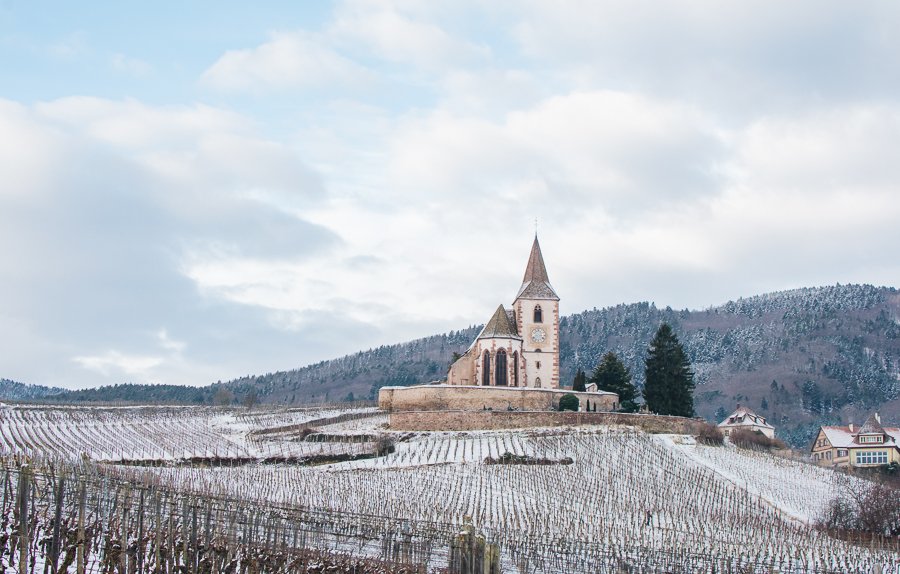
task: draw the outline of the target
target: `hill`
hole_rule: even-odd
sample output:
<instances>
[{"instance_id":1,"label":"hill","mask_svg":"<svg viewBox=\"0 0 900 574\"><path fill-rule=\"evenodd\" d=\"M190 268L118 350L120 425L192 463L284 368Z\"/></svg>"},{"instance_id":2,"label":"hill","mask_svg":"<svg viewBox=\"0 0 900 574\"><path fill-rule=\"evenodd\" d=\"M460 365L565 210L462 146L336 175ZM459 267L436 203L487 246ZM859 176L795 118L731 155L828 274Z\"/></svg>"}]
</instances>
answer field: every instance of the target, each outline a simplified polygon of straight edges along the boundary
<instances>
[{"instance_id":1,"label":"hill","mask_svg":"<svg viewBox=\"0 0 900 574\"><path fill-rule=\"evenodd\" d=\"M698 414L709 419L719 418L742 402L773 421L781 436L796 446L806 443L820 424L851 420L861 422L869 411L878 408L888 420L900 419L900 296L896 289L863 285L838 285L778 292L734 301L701 311L662 309L646 302L585 311L560 319L562 381L571 381L578 367L590 372L607 350L615 351L630 368L638 385L643 385L643 363L649 342L661 321L672 324L687 349L696 372L697 386L695 400ZM381 347L294 370L238 379L227 384L239 393L254 385L265 401L289 403L375 397L380 386L417 384L443 377L454 353L464 351L480 330L479 326L400 344Z\"/></svg>"},{"instance_id":2,"label":"hill","mask_svg":"<svg viewBox=\"0 0 900 574\"><path fill-rule=\"evenodd\" d=\"M23 383L4 378L0 378L0 399L17 401L43 399L67 393L65 389Z\"/></svg>"},{"instance_id":3,"label":"hill","mask_svg":"<svg viewBox=\"0 0 900 574\"><path fill-rule=\"evenodd\" d=\"M778 292L738 300L700 311L661 309L647 302L589 310L560 319L562 381L570 383L578 367L590 372L607 350L615 351L630 368L639 387L643 382L643 362L648 344L660 322L671 323L692 359L697 379L695 401L698 414L709 419L719 418L742 402L775 423L779 435L798 447L806 443L820 424L862 420L869 411L878 408L886 420L900 421L900 293L894 288L865 285L839 285ZM375 398L380 386L424 383L444 377L454 354L463 352L478 333L480 326L368 350L293 370L245 377L221 384L239 399L254 388L263 402L289 404ZM139 402L161 398L161 386L120 385L57 395L60 400L104 401L127 398ZM162 394L168 402L211 403L220 385L191 389L170 389Z\"/></svg>"}]
</instances>

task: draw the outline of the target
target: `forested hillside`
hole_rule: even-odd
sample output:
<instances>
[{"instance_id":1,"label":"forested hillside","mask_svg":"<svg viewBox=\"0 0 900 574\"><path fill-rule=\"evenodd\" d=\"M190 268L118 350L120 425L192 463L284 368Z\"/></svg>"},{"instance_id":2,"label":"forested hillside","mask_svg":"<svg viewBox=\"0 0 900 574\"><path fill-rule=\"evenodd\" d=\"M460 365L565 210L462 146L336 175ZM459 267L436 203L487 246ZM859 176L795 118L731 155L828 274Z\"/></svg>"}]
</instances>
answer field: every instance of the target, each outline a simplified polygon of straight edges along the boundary
<instances>
[{"instance_id":1,"label":"forested hillside","mask_svg":"<svg viewBox=\"0 0 900 574\"><path fill-rule=\"evenodd\" d=\"M805 443L820 423L861 422L870 411L878 408L886 422L900 423L900 294L896 289L859 285L839 285L781 292L741 299L701 311L660 309L651 303L638 303L582 312L561 318L561 363L563 384L570 384L577 368L590 372L608 349L617 353L630 368L639 387L643 382L643 365L648 343L662 321L671 323L692 359L697 381L695 401L698 414L709 419L720 418L742 403L770 419L782 437L797 445ZM293 370L252 376L200 388L140 385L121 385L54 395L57 400L210 403L222 396L221 387L238 402L253 388L263 402L291 404L376 398L380 386L424 383L443 378L455 352L463 353L481 328L473 327L395 345L388 345ZM28 396L17 383L3 382L4 398L38 398L58 390L42 388Z\"/></svg>"},{"instance_id":2,"label":"forested hillside","mask_svg":"<svg viewBox=\"0 0 900 574\"><path fill-rule=\"evenodd\" d=\"M660 309L651 303L639 303L586 311L560 319L562 380L569 384L578 367L590 372L608 349L617 353L630 368L638 385L643 384L643 363L649 342L661 321L671 322L690 355L698 381L695 397L698 414L712 420L744 403L771 420L783 437L798 445L807 440L819 424L853 420L861 423L868 411L878 408L886 420L900 422L900 295L895 288L878 288L866 285L841 285L793 290L741 299L702 311ZM228 383L238 395L253 384L264 400L275 402L330 401L351 398L375 398L379 386L421 383L443 378L455 352L464 352L481 327L474 327L397 345L386 346L295 370L246 378Z\"/></svg>"},{"instance_id":3,"label":"forested hillside","mask_svg":"<svg viewBox=\"0 0 900 574\"><path fill-rule=\"evenodd\" d=\"M0 378L0 400L6 399L19 400L41 399L60 394L65 392L64 389L28 384L4 378Z\"/></svg>"}]
</instances>

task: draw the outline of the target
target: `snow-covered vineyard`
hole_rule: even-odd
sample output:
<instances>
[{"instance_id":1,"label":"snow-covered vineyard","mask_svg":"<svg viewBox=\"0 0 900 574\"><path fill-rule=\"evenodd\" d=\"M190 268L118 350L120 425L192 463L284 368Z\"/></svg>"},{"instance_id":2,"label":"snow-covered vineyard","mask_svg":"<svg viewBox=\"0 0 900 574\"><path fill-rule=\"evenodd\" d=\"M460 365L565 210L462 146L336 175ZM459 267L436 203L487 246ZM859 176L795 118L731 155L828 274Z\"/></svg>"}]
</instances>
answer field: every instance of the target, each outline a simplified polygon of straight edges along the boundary
<instances>
[{"instance_id":1,"label":"snow-covered vineyard","mask_svg":"<svg viewBox=\"0 0 900 574\"><path fill-rule=\"evenodd\" d=\"M383 429L385 417L369 409L341 418L347 412L304 410L249 414L209 409L13 409L0 413L3 448L9 453L65 457L114 484L151 485L155 491L190 497L218 518L235 506L263 513L288 547L315 531L317 547L355 555L407 560L435 568L447 566L452 537L469 521L500 549L502 572L525 572L900 572L897 540L868 546L835 540L811 526L833 495L863 485L826 469L757 452L696 445L691 437L652 435L622 427L438 433L391 433ZM394 450L388 455L328 464L246 464L216 467L175 464L176 459L267 456L280 453L300 456L372 453L375 442L359 438L393 435ZM218 524L228 536L247 539L233 521L208 519L207 536L215 536ZM83 463L83 456L107 462L170 460L173 464L149 467ZM392 541L403 539L406 546L402 553ZM328 441L309 440L318 434Z\"/></svg>"},{"instance_id":2,"label":"snow-covered vineyard","mask_svg":"<svg viewBox=\"0 0 900 574\"><path fill-rule=\"evenodd\" d=\"M35 408L5 407L0 410L0 453L21 453L30 455L83 456L98 462L165 461L200 459L242 459L276 457L299 457L336 451L344 452L346 447L295 440L296 432L270 432L304 425L313 421L358 414L376 415L375 409L338 410L334 409L292 409L252 412L240 410L199 407L125 407L113 408L41 407ZM353 420L341 425L345 429L354 429ZM386 417L377 415L375 422L379 424L386 422Z\"/></svg>"}]
</instances>

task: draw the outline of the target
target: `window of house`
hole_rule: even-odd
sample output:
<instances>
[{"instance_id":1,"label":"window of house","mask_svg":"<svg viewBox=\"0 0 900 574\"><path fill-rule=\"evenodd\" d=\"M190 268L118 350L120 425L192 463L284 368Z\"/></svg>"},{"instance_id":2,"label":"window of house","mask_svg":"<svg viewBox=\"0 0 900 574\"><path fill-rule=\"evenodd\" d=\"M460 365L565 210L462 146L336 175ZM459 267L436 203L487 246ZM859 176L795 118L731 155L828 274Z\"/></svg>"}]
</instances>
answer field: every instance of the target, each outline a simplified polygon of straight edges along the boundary
<instances>
[{"instance_id":1,"label":"window of house","mask_svg":"<svg viewBox=\"0 0 900 574\"><path fill-rule=\"evenodd\" d=\"M542 323L542 310L540 306L541 305L536 305L534 309L534 316L533 314L534 323Z\"/></svg>"},{"instance_id":2,"label":"window of house","mask_svg":"<svg viewBox=\"0 0 900 574\"><path fill-rule=\"evenodd\" d=\"M880 435L872 435L868 436L860 436L858 441L862 444L877 444L883 442L883 437Z\"/></svg>"},{"instance_id":3,"label":"window of house","mask_svg":"<svg viewBox=\"0 0 900 574\"><path fill-rule=\"evenodd\" d=\"M495 385L500 386L507 386L508 377L507 374L507 355L505 349L501 349L497 351L495 359Z\"/></svg>"},{"instance_id":4,"label":"window of house","mask_svg":"<svg viewBox=\"0 0 900 574\"><path fill-rule=\"evenodd\" d=\"M483 355L482 376L482 386L490 386L490 353L486 350Z\"/></svg>"},{"instance_id":5,"label":"window of house","mask_svg":"<svg viewBox=\"0 0 900 574\"><path fill-rule=\"evenodd\" d=\"M535 382L535 388L541 388L541 381L540 377L536 377Z\"/></svg>"},{"instance_id":6,"label":"window of house","mask_svg":"<svg viewBox=\"0 0 900 574\"><path fill-rule=\"evenodd\" d=\"M849 454L848 453L847 449L838 449L836 455L836 457L845 457Z\"/></svg>"},{"instance_id":7,"label":"window of house","mask_svg":"<svg viewBox=\"0 0 900 574\"><path fill-rule=\"evenodd\" d=\"M857 451L855 454L855 463L859 465L880 464L887 464L887 451Z\"/></svg>"},{"instance_id":8,"label":"window of house","mask_svg":"<svg viewBox=\"0 0 900 574\"><path fill-rule=\"evenodd\" d=\"M519 361L517 352L513 352L512 356L513 374L513 386L519 386Z\"/></svg>"},{"instance_id":9,"label":"window of house","mask_svg":"<svg viewBox=\"0 0 900 574\"><path fill-rule=\"evenodd\" d=\"M541 363L540 361L536 361L536 368L539 369L541 368Z\"/></svg>"}]
</instances>

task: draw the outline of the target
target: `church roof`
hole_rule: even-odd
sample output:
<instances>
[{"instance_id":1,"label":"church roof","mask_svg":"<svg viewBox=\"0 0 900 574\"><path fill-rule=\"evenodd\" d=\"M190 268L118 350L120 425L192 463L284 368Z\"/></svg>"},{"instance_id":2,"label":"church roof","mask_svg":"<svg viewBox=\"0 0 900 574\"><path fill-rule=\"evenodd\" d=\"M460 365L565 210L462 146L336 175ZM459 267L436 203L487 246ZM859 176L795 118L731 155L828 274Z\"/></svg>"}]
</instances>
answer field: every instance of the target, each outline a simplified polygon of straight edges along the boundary
<instances>
[{"instance_id":1,"label":"church roof","mask_svg":"<svg viewBox=\"0 0 900 574\"><path fill-rule=\"evenodd\" d=\"M516 298L546 299L559 300L558 296L553 288L550 284L546 268L541 251L537 236L535 236L522 284Z\"/></svg>"},{"instance_id":2,"label":"church roof","mask_svg":"<svg viewBox=\"0 0 900 574\"><path fill-rule=\"evenodd\" d=\"M505 338L520 338L518 334L515 322L511 320L507 312L501 304L497 309L492 317L485 326L477 338L479 339L500 337Z\"/></svg>"}]
</instances>

